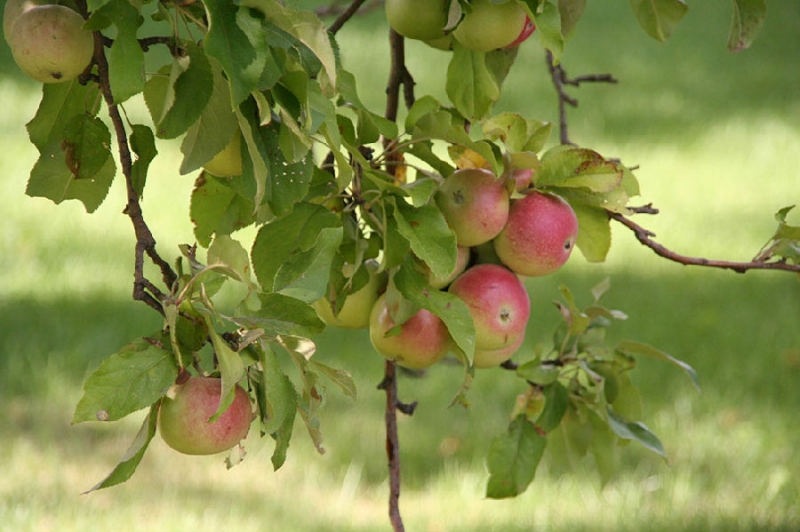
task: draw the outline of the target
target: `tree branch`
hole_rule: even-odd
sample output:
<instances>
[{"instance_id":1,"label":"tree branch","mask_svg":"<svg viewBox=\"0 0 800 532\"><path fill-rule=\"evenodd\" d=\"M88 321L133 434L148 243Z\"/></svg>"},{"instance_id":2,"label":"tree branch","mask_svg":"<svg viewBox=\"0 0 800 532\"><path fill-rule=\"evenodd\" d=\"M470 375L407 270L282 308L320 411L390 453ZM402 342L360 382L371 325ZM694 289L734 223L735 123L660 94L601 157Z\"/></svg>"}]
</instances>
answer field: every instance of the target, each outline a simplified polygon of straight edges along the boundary
<instances>
[{"instance_id":1,"label":"tree branch","mask_svg":"<svg viewBox=\"0 0 800 532\"><path fill-rule=\"evenodd\" d=\"M566 109L567 104L573 107L578 107L578 100L570 96L565 89L565 85L570 85L578 87L581 83L592 82L617 83L617 80L610 74L597 74L580 76L573 78L569 78L563 68L560 64L556 65L552 53L546 49L546 58L552 81L558 96L560 144L573 144L569 139Z\"/></svg>"},{"instance_id":2,"label":"tree branch","mask_svg":"<svg viewBox=\"0 0 800 532\"><path fill-rule=\"evenodd\" d=\"M679 254L658 243L653 239L656 235L621 214L607 211L609 217L625 226L633 232L639 242L654 251L658 256L684 265L688 265L727 269L740 273L744 273L750 270L775 270L795 272L800 273L800 264L790 264L784 261L771 262L761 261L739 262L692 257ZM640 212L652 212L644 210Z\"/></svg>"},{"instance_id":3,"label":"tree branch","mask_svg":"<svg viewBox=\"0 0 800 532\"><path fill-rule=\"evenodd\" d=\"M386 432L386 449L388 461L390 479L389 516L394 532L404 532L404 527L399 508L400 484L400 471L399 442L397 426L397 413L398 409L396 365L394 361L387 360L385 363L384 378L378 387L386 392L385 420Z\"/></svg>"},{"instance_id":4,"label":"tree branch","mask_svg":"<svg viewBox=\"0 0 800 532\"><path fill-rule=\"evenodd\" d=\"M328 31L332 34L336 34L350 18L352 18L366 0L353 0L347 8L339 14L335 21L328 27Z\"/></svg>"}]
</instances>

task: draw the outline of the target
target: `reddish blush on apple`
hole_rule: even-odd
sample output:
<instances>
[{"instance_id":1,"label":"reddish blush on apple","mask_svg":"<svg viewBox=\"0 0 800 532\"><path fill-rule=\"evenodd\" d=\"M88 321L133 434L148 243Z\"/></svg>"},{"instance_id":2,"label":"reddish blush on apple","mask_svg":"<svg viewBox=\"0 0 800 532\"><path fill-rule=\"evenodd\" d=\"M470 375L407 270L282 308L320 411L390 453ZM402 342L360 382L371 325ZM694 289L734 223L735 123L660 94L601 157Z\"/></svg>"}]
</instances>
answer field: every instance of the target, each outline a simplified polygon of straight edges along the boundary
<instances>
[{"instance_id":1,"label":"reddish blush on apple","mask_svg":"<svg viewBox=\"0 0 800 532\"><path fill-rule=\"evenodd\" d=\"M546 275L555 272L566 263L576 243L579 228L577 218L571 206L562 198L554 194L534 192L512 202L507 224L494 240L495 251L502 262L517 274L534 277Z\"/></svg>"},{"instance_id":2,"label":"reddish blush on apple","mask_svg":"<svg viewBox=\"0 0 800 532\"><path fill-rule=\"evenodd\" d=\"M517 342L524 334L530 314L530 301L526 289L516 274L503 266L492 264L481 264L469 268L450 285L448 291L457 296L466 303L472 317L476 333L475 342L477 351L493 351L507 348Z\"/></svg>"}]
</instances>

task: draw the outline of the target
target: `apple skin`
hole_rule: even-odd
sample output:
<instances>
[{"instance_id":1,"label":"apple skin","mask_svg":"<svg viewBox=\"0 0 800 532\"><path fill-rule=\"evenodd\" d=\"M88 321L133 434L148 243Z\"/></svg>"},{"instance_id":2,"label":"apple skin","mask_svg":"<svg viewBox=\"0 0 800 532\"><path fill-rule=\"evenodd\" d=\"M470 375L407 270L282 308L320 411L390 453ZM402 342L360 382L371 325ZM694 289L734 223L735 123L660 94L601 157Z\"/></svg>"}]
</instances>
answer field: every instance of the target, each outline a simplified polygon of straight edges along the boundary
<instances>
[{"instance_id":1,"label":"apple skin","mask_svg":"<svg viewBox=\"0 0 800 532\"><path fill-rule=\"evenodd\" d=\"M431 366L442 359L449 352L451 345L451 341L448 330L440 318L427 310L421 309L400 326L400 334L386 335L395 325L387 301L386 294L382 294L375 303L371 312L369 332L372 345L382 356L390 360L394 360L399 365L409 369L423 369Z\"/></svg>"},{"instance_id":2,"label":"apple skin","mask_svg":"<svg viewBox=\"0 0 800 532\"><path fill-rule=\"evenodd\" d=\"M481 52L486 52L510 46L525 31L527 15L520 5L514 0L501 4L494 4L489 0L472 0L472 11L467 13L453 32L453 37L468 49Z\"/></svg>"},{"instance_id":3,"label":"apple skin","mask_svg":"<svg viewBox=\"0 0 800 532\"><path fill-rule=\"evenodd\" d=\"M10 38L11 27L18 17L27 11L33 8L48 3L43 0L8 0L3 11L3 30L4 38L8 41Z\"/></svg>"},{"instance_id":4,"label":"apple skin","mask_svg":"<svg viewBox=\"0 0 800 532\"><path fill-rule=\"evenodd\" d=\"M457 246L457 252L456 265L452 272L445 277L434 275L428 268L428 280L431 287L437 289L442 289L446 287L465 270L471 258L471 251L469 247Z\"/></svg>"},{"instance_id":5,"label":"apple skin","mask_svg":"<svg viewBox=\"0 0 800 532\"><path fill-rule=\"evenodd\" d=\"M27 75L41 83L57 83L70 81L78 76L90 65L94 51L94 38L91 32L83 30L84 19L76 12L66 7L58 5L41 5L26 10L12 23L8 37L8 41L14 60Z\"/></svg>"},{"instance_id":6,"label":"apple skin","mask_svg":"<svg viewBox=\"0 0 800 532\"><path fill-rule=\"evenodd\" d=\"M511 177L515 184L515 190L518 192L523 192L532 186L533 182L533 170L529 168L520 168L512 170Z\"/></svg>"},{"instance_id":7,"label":"apple skin","mask_svg":"<svg viewBox=\"0 0 800 532\"><path fill-rule=\"evenodd\" d=\"M514 343L507 347L495 350L476 350L473 357L473 366L477 369L484 369L496 367L508 360L520 349L525 337L523 333Z\"/></svg>"},{"instance_id":8,"label":"apple skin","mask_svg":"<svg viewBox=\"0 0 800 532\"><path fill-rule=\"evenodd\" d=\"M526 289L516 274L503 266L492 264L481 264L469 268L452 283L447 290L466 303L472 317L476 333L475 342L477 351L493 351L507 348L517 342L524 334L530 314L530 301Z\"/></svg>"},{"instance_id":9,"label":"apple skin","mask_svg":"<svg viewBox=\"0 0 800 532\"><path fill-rule=\"evenodd\" d=\"M512 202L507 224L494 241L495 251L502 262L517 274L533 277L547 275L556 271L566 263L575 245L579 229L577 217L569 204L560 197L549 193L534 192Z\"/></svg>"},{"instance_id":10,"label":"apple skin","mask_svg":"<svg viewBox=\"0 0 800 532\"><path fill-rule=\"evenodd\" d=\"M523 42L529 38L531 34L535 31L536 27L534 22L526 15L525 25L517 38L510 44L505 48L513 48L519 46Z\"/></svg>"},{"instance_id":11,"label":"apple skin","mask_svg":"<svg viewBox=\"0 0 800 532\"><path fill-rule=\"evenodd\" d=\"M467 247L476 246L492 239L502 230L506 223L510 207L510 198L508 189L504 181L488 170L480 168L463 168L455 171L446 178L435 194L435 200L446 220L455 233L458 245Z\"/></svg>"},{"instance_id":12,"label":"apple skin","mask_svg":"<svg viewBox=\"0 0 800 532\"><path fill-rule=\"evenodd\" d=\"M330 301L323 297L312 305L322 321L329 325L347 329L363 329L368 327L372 308L385 285L386 277L376 272L378 264L375 260L365 261L365 266L368 270L370 276L367 284L347 297L340 311L335 316ZM353 266L345 263L343 271L346 277L353 274Z\"/></svg>"},{"instance_id":13,"label":"apple skin","mask_svg":"<svg viewBox=\"0 0 800 532\"><path fill-rule=\"evenodd\" d=\"M219 405L222 387L221 379L209 377L191 377L183 384L174 386L170 394L164 397L160 406L158 423L161 436L167 445L180 453L192 455L210 455L225 451L233 447L246 437L253 417L250 399L244 389L236 385L233 404L213 422L207 421L216 411Z\"/></svg>"},{"instance_id":14,"label":"apple skin","mask_svg":"<svg viewBox=\"0 0 800 532\"><path fill-rule=\"evenodd\" d=\"M447 5L450 3L446 0L386 0L385 5L386 18L390 26L398 33L408 38L425 41L430 41L445 37L444 28L447 23Z\"/></svg>"},{"instance_id":15,"label":"apple skin","mask_svg":"<svg viewBox=\"0 0 800 532\"><path fill-rule=\"evenodd\" d=\"M242 174L243 168L241 154L241 134L237 131L229 143L213 158L203 166L204 170L209 173L218 177L236 176Z\"/></svg>"}]
</instances>

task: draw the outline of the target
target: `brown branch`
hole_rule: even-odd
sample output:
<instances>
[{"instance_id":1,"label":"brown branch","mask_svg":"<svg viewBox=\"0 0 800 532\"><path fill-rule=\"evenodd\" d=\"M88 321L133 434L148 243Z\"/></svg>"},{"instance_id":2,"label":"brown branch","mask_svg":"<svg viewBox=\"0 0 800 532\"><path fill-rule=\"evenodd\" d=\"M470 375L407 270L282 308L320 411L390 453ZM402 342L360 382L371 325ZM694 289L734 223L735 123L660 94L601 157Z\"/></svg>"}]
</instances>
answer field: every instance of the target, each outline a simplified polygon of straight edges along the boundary
<instances>
[{"instance_id":1,"label":"brown branch","mask_svg":"<svg viewBox=\"0 0 800 532\"><path fill-rule=\"evenodd\" d=\"M561 65L555 63L552 53L546 49L546 60L553 84L556 90L558 97L560 144L574 144L569 140L567 115L566 110L567 105L574 107L578 107L578 100L567 93L565 89L565 85L570 85L578 87L581 83L592 82L617 83L617 80L610 74L596 74L580 76L573 78L569 78Z\"/></svg>"},{"instance_id":2,"label":"brown branch","mask_svg":"<svg viewBox=\"0 0 800 532\"><path fill-rule=\"evenodd\" d=\"M395 362L387 360L385 364L384 379L378 387L386 392L385 418L386 432L386 448L390 478L389 515L394 532L401 532L405 530L399 508L400 484L400 468L399 445L397 422L398 401L397 396L397 375Z\"/></svg>"},{"instance_id":3,"label":"brown branch","mask_svg":"<svg viewBox=\"0 0 800 532\"><path fill-rule=\"evenodd\" d=\"M343 11L339 15L333 23L328 27L328 31L332 34L336 34L350 18L352 18L366 0L353 0L349 6Z\"/></svg>"},{"instance_id":4,"label":"brown branch","mask_svg":"<svg viewBox=\"0 0 800 532\"><path fill-rule=\"evenodd\" d=\"M790 264L784 261L770 262L760 261L740 262L692 257L679 254L654 241L655 234L639 225L621 214L608 211L608 217L622 224L633 232L639 242L654 251L658 256L684 265L688 265L727 269L740 273L744 273L750 270L775 270L795 272L800 273L800 264Z\"/></svg>"},{"instance_id":5,"label":"brown branch","mask_svg":"<svg viewBox=\"0 0 800 532\"><path fill-rule=\"evenodd\" d=\"M170 265L159 256L155 248L156 242L144 219L139 199L132 182L132 168L133 160L124 123L118 107L113 97L109 80L109 66L105 55L103 35L95 31L95 41L94 62L98 68L98 84L106 105L115 133L122 172L126 182L127 202L123 212L131 219L136 239L134 266L134 277L133 298L143 302L163 315L161 302L167 296L144 276L144 255L148 256L161 270L163 282L169 287L178 279Z\"/></svg>"},{"instance_id":6,"label":"brown branch","mask_svg":"<svg viewBox=\"0 0 800 532\"><path fill-rule=\"evenodd\" d=\"M396 121L398 116L400 97L400 89L403 88L403 92L404 102L407 108L411 107L415 101L414 90L414 81L406 67L405 62L405 56L404 37L396 32L392 29L389 34L390 44L391 61L389 78L386 91L387 97L387 103L385 115L388 120Z\"/></svg>"}]
</instances>

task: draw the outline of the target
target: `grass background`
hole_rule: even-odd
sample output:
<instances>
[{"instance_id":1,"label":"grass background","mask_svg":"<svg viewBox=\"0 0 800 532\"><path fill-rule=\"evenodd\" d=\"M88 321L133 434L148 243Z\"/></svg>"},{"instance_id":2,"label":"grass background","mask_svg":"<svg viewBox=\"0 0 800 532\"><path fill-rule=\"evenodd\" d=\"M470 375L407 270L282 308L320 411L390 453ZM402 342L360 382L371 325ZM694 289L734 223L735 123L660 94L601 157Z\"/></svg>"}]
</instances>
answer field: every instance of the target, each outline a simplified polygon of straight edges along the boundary
<instances>
[{"instance_id":1,"label":"grass background","mask_svg":"<svg viewBox=\"0 0 800 532\"><path fill-rule=\"evenodd\" d=\"M17 71L6 45L0 46L0 146L0 401L0 530L388 530L382 419L383 395L375 389L383 370L364 333L327 332L318 338L319 359L349 368L359 384L359 400L352 401L331 390L323 421L327 453L318 457L300 427L283 470L271 471L271 443L249 439L247 461L228 472L219 457L193 458L176 454L155 439L134 478L124 485L88 495L80 494L110 472L136 433L141 415L112 424L69 425L83 378L109 354L161 325L156 314L130 298L133 258L131 227L121 212L125 196L118 181L99 211L88 216L76 202L59 205L24 195L26 177L37 156L23 129L36 110L40 90ZM651 343L692 364L701 376L702 393L698 395L680 371L645 359L634 374L645 403L644 421L661 437L669 456L668 464L633 445L625 449L619 476L602 489L589 460L569 473L543 463L529 491L513 501L485 501L483 458L491 438L503 429L519 384L502 370L480 372L471 393L472 409L446 409L462 378L458 367L438 365L421 378L401 380L401 399L420 401L416 415L400 419L404 490L400 504L409 531L567 530L576 531L800 530L800 385L800 286L796 275L752 271L746 275L684 267L657 258L617 226L608 262L588 265L578 253L561 273L528 282L534 310L525 346L547 341L558 317L551 303L563 282L586 304L590 287L609 276L613 285L604 302L631 315L611 335ZM626 3L590 3L563 60L569 75L611 71L619 85L589 85L573 91L581 105L569 111L572 139L639 167L644 203L652 201L662 214L641 219L665 245L683 253L735 260L749 260L775 229L774 211L800 201L800 19L796 2L772 0L763 34L751 49L735 56L724 51L730 6L719 2L693 3L684 22L666 44L651 42L638 28ZM177 146L166 143L152 169L144 208L164 256L177 256L177 244L193 241L187 210L193 176L177 176ZM339 35L345 67L356 73L363 101L382 110L388 51L382 14L378 10L345 27ZM535 39L524 46L497 108L518 110L531 117L556 120L556 106L539 45ZM442 97L446 54L411 41L407 54L417 91ZM132 104L129 114L142 117L141 105Z\"/></svg>"}]
</instances>

